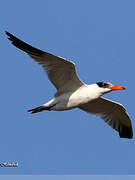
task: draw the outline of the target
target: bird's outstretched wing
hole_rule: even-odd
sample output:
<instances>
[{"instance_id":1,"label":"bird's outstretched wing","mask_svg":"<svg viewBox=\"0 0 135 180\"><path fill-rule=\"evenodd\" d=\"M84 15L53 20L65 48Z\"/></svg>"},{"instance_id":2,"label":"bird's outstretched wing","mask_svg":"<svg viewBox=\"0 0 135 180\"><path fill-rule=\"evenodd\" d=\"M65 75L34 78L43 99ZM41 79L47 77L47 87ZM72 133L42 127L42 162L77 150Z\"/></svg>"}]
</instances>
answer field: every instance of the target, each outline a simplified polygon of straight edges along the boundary
<instances>
[{"instance_id":1,"label":"bird's outstretched wing","mask_svg":"<svg viewBox=\"0 0 135 180\"><path fill-rule=\"evenodd\" d=\"M125 109L121 104L111 101L107 99L103 98L99 97L101 98L99 98L88 103L80 106L79 108L89 113L95 114L99 116L114 129L119 132L120 137L125 138L132 138L133 136L132 126L131 121L128 114Z\"/></svg>"},{"instance_id":2,"label":"bird's outstretched wing","mask_svg":"<svg viewBox=\"0 0 135 180\"><path fill-rule=\"evenodd\" d=\"M53 84L56 87L57 91L56 96L62 93L67 92L74 91L80 87L84 84L78 77L76 73L75 66L75 64L71 61L65 59L61 57L56 56L38 49L22 41L14 36L10 33L6 31L6 34L10 37L8 38L12 43L13 45L20 49L24 51L32 58L43 67L47 74L49 79Z\"/></svg>"}]
</instances>

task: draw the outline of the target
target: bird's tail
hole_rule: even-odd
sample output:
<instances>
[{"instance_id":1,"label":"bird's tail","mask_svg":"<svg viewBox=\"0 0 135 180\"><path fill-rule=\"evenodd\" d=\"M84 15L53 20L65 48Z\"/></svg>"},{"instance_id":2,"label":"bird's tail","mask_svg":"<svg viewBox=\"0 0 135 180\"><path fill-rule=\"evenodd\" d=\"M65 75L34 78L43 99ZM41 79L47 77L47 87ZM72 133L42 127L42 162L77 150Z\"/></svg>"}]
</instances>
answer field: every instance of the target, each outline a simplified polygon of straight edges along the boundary
<instances>
[{"instance_id":1,"label":"bird's tail","mask_svg":"<svg viewBox=\"0 0 135 180\"><path fill-rule=\"evenodd\" d=\"M38 107L37 107L33 109L28 110L28 112L31 112L31 114L40 112L45 110L49 110L49 112L51 107L40 106Z\"/></svg>"}]
</instances>

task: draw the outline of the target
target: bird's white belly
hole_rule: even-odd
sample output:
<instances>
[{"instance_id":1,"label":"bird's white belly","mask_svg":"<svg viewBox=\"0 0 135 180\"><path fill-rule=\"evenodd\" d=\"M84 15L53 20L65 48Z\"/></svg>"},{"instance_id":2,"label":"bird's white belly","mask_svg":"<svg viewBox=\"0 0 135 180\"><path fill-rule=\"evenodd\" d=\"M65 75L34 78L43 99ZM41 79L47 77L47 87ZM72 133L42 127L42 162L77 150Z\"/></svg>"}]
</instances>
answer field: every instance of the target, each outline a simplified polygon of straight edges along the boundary
<instances>
[{"instance_id":1,"label":"bird's white belly","mask_svg":"<svg viewBox=\"0 0 135 180\"><path fill-rule=\"evenodd\" d=\"M88 103L90 101L99 97L99 95L96 95L98 94L94 92L96 91L88 91L90 90L86 88L84 89L78 90L72 93L67 93L60 96L55 99L53 103L56 105L51 108L53 110L61 111L62 110L67 110L75 108L81 105L82 104Z\"/></svg>"}]
</instances>

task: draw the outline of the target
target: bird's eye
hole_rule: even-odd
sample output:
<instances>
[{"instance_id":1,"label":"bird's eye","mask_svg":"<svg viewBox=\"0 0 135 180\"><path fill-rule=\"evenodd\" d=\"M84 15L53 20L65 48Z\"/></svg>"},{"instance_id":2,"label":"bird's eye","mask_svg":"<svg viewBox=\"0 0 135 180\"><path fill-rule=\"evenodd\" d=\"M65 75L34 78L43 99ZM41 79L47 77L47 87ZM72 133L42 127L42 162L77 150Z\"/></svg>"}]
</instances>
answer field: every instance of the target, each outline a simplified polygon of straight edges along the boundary
<instances>
[{"instance_id":1,"label":"bird's eye","mask_svg":"<svg viewBox=\"0 0 135 180\"><path fill-rule=\"evenodd\" d=\"M106 82L98 82L97 85L102 88L106 88L110 86L110 84Z\"/></svg>"},{"instance_id":2,"label":"bird's eye","mask_svg":"<svg viewBox=\"0 0 135 180\"><path fill-rule=\"evenodd\" d=\"M108 83L103 83L103 87L105 87L105 88L109 86Z\"/></svg>"}]
</instances>

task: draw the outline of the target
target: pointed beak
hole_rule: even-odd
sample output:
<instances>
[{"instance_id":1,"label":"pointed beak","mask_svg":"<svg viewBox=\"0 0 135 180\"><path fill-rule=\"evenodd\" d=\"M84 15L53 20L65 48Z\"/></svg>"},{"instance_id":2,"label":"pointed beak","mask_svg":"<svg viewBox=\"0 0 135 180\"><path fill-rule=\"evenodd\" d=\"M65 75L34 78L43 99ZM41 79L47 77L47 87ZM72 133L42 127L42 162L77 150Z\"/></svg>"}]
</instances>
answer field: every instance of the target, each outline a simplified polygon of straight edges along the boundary
<instances>
[{"instance_id":1,"label":"pointed beak","mask_svg":"<svg viewBox=\"0 0 135 180\"><path fill-rule=\"evenodd\" d=\"M114 86L110 86L109 89L114 90L125 90L126 88L122 86L116 85L112 85Z\"/></svg>"}]
</instances>

